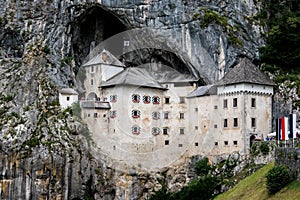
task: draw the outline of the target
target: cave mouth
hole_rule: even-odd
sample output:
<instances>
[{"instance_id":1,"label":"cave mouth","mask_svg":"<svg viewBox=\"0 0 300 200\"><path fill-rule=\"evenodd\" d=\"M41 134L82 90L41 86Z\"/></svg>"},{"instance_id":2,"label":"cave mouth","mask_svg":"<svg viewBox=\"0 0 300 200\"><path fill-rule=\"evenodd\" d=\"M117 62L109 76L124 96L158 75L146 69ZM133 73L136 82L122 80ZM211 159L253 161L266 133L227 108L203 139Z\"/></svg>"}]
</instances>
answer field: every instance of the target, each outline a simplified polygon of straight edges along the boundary
<instances>
[{"instance_id":1,"label":"cave mouth","mask_svg":"<svg viewBox=\"0 0 300 200\"><path fill-rule=\"evenodd\" d=\"M75 20L72 25L72 44L73 52L72 52L76 67L75 69L83 64L90 53L99 46L107 50L121 60L124 61L127 67L134 67L149 63L159 63L173 68L179 72L185 74L192 74L196 77L200 77L199 74L195 74L195 70L193 66L191 66L190 62L181 58L181 56L176 54L176 52L167 51L162 49L148 48L144 48L124 53L126 38L126 32L132 28L123 22L124 20L105 8L99 6L95 6L88 9ZM147 39L155 43L155 37L147 38ZM200 85L204 84L201 78ZM142 33L140 37L144 37ZM102 52L101 48L98 49ZM146 38L142 38L143 41Z\"/></svg>"},{"instance_id":2,"label":"cave mouth","mask_svg":"<svg viewBox=\"0 0 300 200\"><path fill-rule=\"evenodd\" d=\"M86 10L85 13L78 17L73 24L72 29L72 45L74 57L77 66L80 66L85 58L90 52L92 49L105 40L110 37L128 29L125 24L121 22L119 18L109 11L99 6L97 6ZM123 39L119 37L119 40L115 40L113 45L108 45L104 47L114 55L120 54L123 50Z\"/></svg>"}]
</instances>

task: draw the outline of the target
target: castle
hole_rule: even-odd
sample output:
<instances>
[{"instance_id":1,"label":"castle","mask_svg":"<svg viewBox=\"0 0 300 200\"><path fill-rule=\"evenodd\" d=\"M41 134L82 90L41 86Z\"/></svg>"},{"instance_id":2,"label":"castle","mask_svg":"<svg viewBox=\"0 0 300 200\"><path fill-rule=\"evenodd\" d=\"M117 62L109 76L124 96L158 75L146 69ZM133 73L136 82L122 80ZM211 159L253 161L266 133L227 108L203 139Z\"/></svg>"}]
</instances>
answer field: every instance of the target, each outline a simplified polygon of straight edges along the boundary
<instances>
[{"instance_id":1,"label":"castle","mask_svg":"<svg viewBox=\"0 0 300 200\"><path fill-rule=\"evenodd\" d=\"M159 168L170 165L178 160L194 155L200 154L208 156L212 155L229 154L235 152L245 154L249 153L251 142L256 138L265 138L271 131L272 109L272 99L274 83L245 57L221 79L212 85L198 86L198 79L191 75L180 73L169 67L153 63L142 66L127 68L111 54L103 49L101 53L83 65L85 76L83 83L85 90L84 98L80 102L82 110L82 116L92 134L97 146L115 160L133 165L150 169Z\"/></svg>"}]
</instances>

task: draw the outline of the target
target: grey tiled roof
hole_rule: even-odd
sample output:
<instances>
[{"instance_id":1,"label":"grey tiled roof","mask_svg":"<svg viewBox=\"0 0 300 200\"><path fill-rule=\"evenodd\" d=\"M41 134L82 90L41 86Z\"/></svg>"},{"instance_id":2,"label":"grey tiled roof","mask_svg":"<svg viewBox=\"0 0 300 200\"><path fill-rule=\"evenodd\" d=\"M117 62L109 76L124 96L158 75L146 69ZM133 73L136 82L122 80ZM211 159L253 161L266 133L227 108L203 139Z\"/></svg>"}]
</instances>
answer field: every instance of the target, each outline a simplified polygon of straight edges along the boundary
<instances>
[{"instance_id":1,"label":"grey tiled roof","mask_svg":"<svg viewBox=\"0 0 300 200\"><path fill-rule=\"evenodd\" d=\"M201 86L199 87L187 96L188 98L195 97L204 96L208 95L217 94L217 89L215 85L204 85L206 86Z\"/></svg>"},{"instance_id":2,"label":"grey tiled roof","mask_svg":"<svg viewBox=\"0 0 300 200\"><path fill-rule=\"evenodd\" d=\"M239 63L232 69L220 80L215 84L218 85L227 85L241 83L251 83L263 85L269 85L274 86L275 84L269 77L259 70L259 68L252 63L248 58L243 58L241 62Z\"/></svg>"},{"instance_id":3,"label":"grey tiled roof","mask_svg":"<svg viewBox=\"0 0 300 200\"><path fill-rule=\"evenodd\" d=\"M88 66L100 64L105 64L117 66L124 67L123 63L122 63L112 54L108 51L104 49L100 54L98 54L92 58L87 62L82 65L83 67ZM105 58L107 59L103 60L103 54L106 54Z\"/></svg>"},{"instance_id":4,"label":"grey tiled roof","mask_svg":"<svg viewBox=\"0 0 300 200\"><path fill-rule=\"evenodd\" d=\"M162 89L167 89L164 87L155 80L145 69L136 67L129 67L131 68L127 68L123 71L111 78L107 81L102 83L101 87L110 87L118 85L130 85L146 87Z\"/></svg>"}]
</instances>

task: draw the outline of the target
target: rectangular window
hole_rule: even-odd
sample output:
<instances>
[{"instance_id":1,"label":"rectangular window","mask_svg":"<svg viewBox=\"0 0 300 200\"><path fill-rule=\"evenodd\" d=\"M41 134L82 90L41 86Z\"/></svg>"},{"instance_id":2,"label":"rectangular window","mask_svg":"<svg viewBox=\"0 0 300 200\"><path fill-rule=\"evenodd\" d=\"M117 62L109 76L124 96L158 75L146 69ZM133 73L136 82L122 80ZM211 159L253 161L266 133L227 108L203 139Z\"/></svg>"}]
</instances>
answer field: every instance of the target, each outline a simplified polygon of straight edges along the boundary
<instances>
[{"instance_id":1,"label":"rectangular window","mask_svg":"<svg viewBox=\"0 0 300 200\"><path fill-rule=\"evenodd\" d=\"M179 97L179 103L185 103L185 97Z\"/></svg>"},{"instance_id":2,"label":"rectangular window","mask_svg":"<svg viewBox=\"0 0 300 200\"><path fill-rule=\"evenodd\" d=\"M223 101L223 108L226 108L224 109L228 108L228 101L229 100L225 99Z\"/></svg>"},{"instance_id":3,"label":"rectangular window","mask_svg":"<svg viewBox=\"0 0 300 200\"><path fill-rule=\"evenodd\" d=\"M234 118L233 121L234 119L233 126L234 127L238 127L238 118Z\"/></svg>"},{"instance_id":4,"label":"rectangular window","mask_svg":"<svg viewBox=\"0 0 300 200\"><path fill-rule=\"evenodd\" d=\"M233 141L233 144L236 145L239 143L237 141Z\"/></svg>"},{"instance_id":5,"label":"rectangular window","mask_svg":"<svg viewBox=\"0 0 300 200\"><path fill-rule=\"evenodd\" d=\"M95 72L94 71L94 66L91 66L91 73Z\"/></svg>"},{"instance_id":6,"label":"rectangular window","mask_svg":"<svg viewBox=\"0 0 300 200\"><path fill-rule=\"evenodd\" d=\"M228 145L228 141L224 141L224 145Z\"/></svg>"},{"instance_id":7,"label":"rectangular window","mask_svg":"<svg viewBox=\"0 0 300 200\"><path fill-rule=\"evenodd\" d=\"M66 100L69 101L70 99L69 95L68 97L67 95Z\"/></svg>"},{"instance_id":8,"label":"rectangular window","mask_svg":"<svg viewBox=\"0 0 300 200\"><path fill-rule=\"evenodd\" d=\"M195 130L198 130L198 126L195 126Z\"/></svg>"},{"instance_id":9,"label":"rectangular window","mask_svg":"<svg viewBox=\"0 0 300 200\"><path fill-rule=\"evenodd\" d=\"M256 107L256 99L255 98L251 98L251 107L254 108Z\"/></svg>"},{"instance_id":10,"label":"rectangular window","mask_svg":"<svg viewBox=\"0 0 300 200\"><path fill-rule=\"evenodd\" d=\"M255 128L256 126L256 118L251 118L251 127Z\"/></svg>"},{"instance_id":11,"label":"rectangular window","mask_svg":"<svg viewBox=\"0 0 300 200\"><path fill-rule=\"evenodd\" d=\"M98 117L98 113L94 113L94 118L97 118Z\"/></svg>"},{"instance_id":12,"label":"rectangular window","mask_svg":"<svg viewBox=\"0 0 300 200\"><path fill-rule=\"evenodd\" d=\"M184 128L180 128L180 134L184 134Z\"/></svg>"},{"instance_id":13,"label":"rectangular window","mask_svg":"<svg viewBox=\"0 0 300 200\"><path fill-rule=\"evenodd\" d=\"M195 108L195 112L198 112L198 108Z\"/></svg>"},{"instance_id":14,"label":"rectangular window","mask_svg":"<svg viewBox=\"0 0 300 200\"><path fill-rule=\"evenodd\" d=\"M195 142L195 146L198 146L198 142Z\"/></svg>"},{"instance_id":15,"label":"rectangular window","mask_svg":"<svg viewBox=\"0 0 300 200\"><path fill-rule=\"evenodd\" d=\"M91 79L91 85L93 85L93 79Z\"/></svg>"},{"instance_id":16,"label":"rectangular window","mask_svg":"<svg viewBox=\"0 0 300 200\"><path fill-rule=\"evenodd\" d=\"M228 126L228 119L224 119L224 128L227 128Z\"/></svg>"},{"instance_id":17,"label":"rectangular window","mask_svg":"<svg viewBox=\"0 0 300 200\"><path fill-rule=\"evenodd\" d=\"M163 134L166 135L168 134L168 128L164 127L166 128L163 128Z\"/></svg>"},{"instance_id":18,"label":"rectangular window","mask_svg":"<svg viewBox=\"0 0 300 200\"><path fill-rule=\"evenodd\" d=\"M233 98L233 107L236 108L237 106L237 98Z\"/></svg>"},{"instance_id":19,"label":"rectangular window","mask_svg":"<svg viewBox=\"0 0 300 200\"><path fill-rule=\"evenodd\" d=\"M169 113L168 112L164 112L164 119L168 119L169 117Z\"/></svg>"},{"instance_id":20,"label":"rectangular window","mask_svg":"<svg viewBox=\"0 0 300 200\"><path fill-rule=\"evenodd\" d=\"M218 146L218 142L215 142L215 146Z\"/></svg>"},{"instance_id":21,"label":"rectangular window","mask_svg":"<svg viewBox=\"0 0 300 200\"><path fill-rule=\"evenodd\" d=\"M178 144L178 147L183 147L183 144Z\"/></svg>"},{"instance_id":22,"label":"rectangular window","mask_svg":"<svg viewBox=\"0 0 300 200\"><path fill-rule=\"evenodd\" d=\"M165 97L165 104L169 104L170 102L170 97Z\"/></svg>"},{"instance_id":23,"label":"rectangular window","mask_svg":"<svg viewBox=\"0 0 300 200\"><path fill-rule=\"evenodd\" d=\"M218 109L218 106L216 105L215 104L214 109Z\"/></svg>"},{"instance_id":24,"label":"rectangular window","mask_svg":"<svg viewBox=\"0 0 300 200\"><path fill-rule=\"evenodd\" d=\"M217 128L217 124L214 124L214 128Z\"/></svg>"},{"instance_id":25,"label":"rectangular window","mask_svg":"<svg viewBox=\"0 0 300 200\"><path fill-rule=\"evenodd\" d=\"M184 113L180 113L180 119L184 119Z\"/></svg>"},{"instance_id":26,"label":"rectangular window","mask_svg":"<svg viewBox=\"0 0 300 200\"><path fill-rule=\"evenodd\" d=\"M165 145L169 145L169 140L165 140Z\"/></svg>"}]
</instances>

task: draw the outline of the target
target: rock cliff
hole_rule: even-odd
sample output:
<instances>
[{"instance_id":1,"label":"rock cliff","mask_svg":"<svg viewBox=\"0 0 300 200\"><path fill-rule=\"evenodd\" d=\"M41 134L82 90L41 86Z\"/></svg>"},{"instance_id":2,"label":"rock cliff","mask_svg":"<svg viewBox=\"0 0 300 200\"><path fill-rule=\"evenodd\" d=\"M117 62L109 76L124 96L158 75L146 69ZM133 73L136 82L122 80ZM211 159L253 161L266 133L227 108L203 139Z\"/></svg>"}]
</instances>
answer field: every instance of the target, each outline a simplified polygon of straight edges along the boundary
<instances>
[{"instance_id":1,"label":"rock cliff","mask_svg":"<svg viewBox=\"0 0 300 200\"><path fill-rule=\"evenodd\" d=\"M29 1L12 0L0 0L0 111L1 117L0 122L1 160L0 199L87 199L92 197L98 199L138 199L145 198L162 186L163 172L151 173L128 168L125 172L116 171L112 162L104 155L93 152L89 133L75 116L72 109L61 111L57 101L58 89L65 87L76 87L76 73L91 49L116 34L136 28L150 28L156 30L156 40L169 38L170 42L165 43L171 51L161 48L152 48L138 49L123 55L124 41L131 38L118 38L113 45L103 45L113 53L120 56L128 66L136 66L144 63L159 62L170 66L184 73L189 72L201 78L203 84L213 83L241 57L246 56L254 60L258 57L257 49L263 44L264 30L256 20L255 16L259 10L259 2L254 0L223 1L163 0L36 0ZM178 189L188 182L189 166L188 162L180 167L171 168L174 172L169 176L170 182L176 177ZM175 50L180 48L181 52Z\"/></svg>"}]
</instances>

